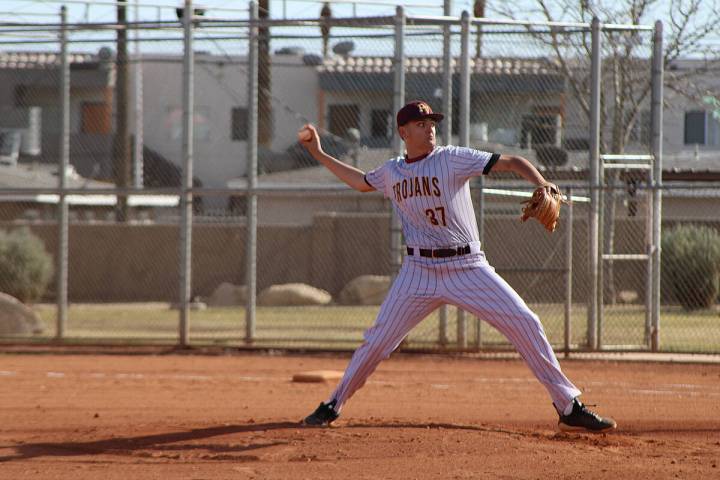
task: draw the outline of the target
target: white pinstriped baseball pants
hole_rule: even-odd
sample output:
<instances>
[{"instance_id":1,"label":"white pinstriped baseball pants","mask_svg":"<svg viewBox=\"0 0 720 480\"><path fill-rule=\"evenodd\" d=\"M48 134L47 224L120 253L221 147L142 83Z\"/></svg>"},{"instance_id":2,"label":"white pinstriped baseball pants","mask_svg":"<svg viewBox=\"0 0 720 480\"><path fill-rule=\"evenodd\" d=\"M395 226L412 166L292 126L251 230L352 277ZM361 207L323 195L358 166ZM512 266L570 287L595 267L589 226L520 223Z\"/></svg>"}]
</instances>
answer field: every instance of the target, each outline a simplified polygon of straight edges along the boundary
<instances>
[{"instance_id":1,"label":"white pinstriped baseball pants","mask_svg":"<svg viewBox=\"0 0 720 480\"><path fill-rule=\"evenodd\" d=\"M335 400L338 413L343 405L358 389L362 387L381 361L389 357L413 327L444 303L454 305L475 315L500 331L515 347L541 384L545 386L557 408L562 409L581 393L562 372L558 361L548 341L539 318L486 260L483 252L445 259L432 259L407 256L380 310L375 324L364 333L365 341L354 353L343 377L330 398Z\"/></svg>"}]
</instances>

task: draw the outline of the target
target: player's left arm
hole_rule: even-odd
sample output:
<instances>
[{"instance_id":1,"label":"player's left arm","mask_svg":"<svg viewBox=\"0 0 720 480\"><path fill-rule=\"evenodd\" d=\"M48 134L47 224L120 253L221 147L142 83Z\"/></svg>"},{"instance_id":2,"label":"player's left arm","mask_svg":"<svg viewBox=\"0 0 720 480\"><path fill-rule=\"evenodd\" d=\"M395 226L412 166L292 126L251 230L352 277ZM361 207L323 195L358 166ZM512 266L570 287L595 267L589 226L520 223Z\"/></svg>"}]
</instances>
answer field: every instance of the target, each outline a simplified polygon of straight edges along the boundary
<instances>
[{"instance_id":1,"label":"player's left arm","mask_svg":"<svg viewBox=\"0 0 720 480\"><path fill-rule=\"evenodd\" d=\"M514 172L527 180L536 186L555 185L550 182L548 182L531 162L523 157L512 155L501 155L492 167L491 172Z\"/></svg>"}]
</instances>

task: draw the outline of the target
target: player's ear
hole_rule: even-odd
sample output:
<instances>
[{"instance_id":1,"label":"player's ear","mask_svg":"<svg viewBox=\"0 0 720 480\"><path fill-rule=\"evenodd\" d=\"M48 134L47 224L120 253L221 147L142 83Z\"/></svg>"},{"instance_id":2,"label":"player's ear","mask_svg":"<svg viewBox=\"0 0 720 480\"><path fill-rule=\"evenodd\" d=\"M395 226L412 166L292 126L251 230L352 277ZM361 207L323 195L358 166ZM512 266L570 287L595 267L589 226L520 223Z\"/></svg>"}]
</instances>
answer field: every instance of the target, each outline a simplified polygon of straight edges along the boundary
<instances>
[{"instance_id":1,"label":"player's ear","mask_svg":"<svg viewBox=\"0 0 720 480\"><path fill-rule=\"evenodd\" d=\"M405 133L406 135L405 127L403 126L399 126L398 128L398 132L402 140L405 140Z\"/></svg>"}]
</instances>

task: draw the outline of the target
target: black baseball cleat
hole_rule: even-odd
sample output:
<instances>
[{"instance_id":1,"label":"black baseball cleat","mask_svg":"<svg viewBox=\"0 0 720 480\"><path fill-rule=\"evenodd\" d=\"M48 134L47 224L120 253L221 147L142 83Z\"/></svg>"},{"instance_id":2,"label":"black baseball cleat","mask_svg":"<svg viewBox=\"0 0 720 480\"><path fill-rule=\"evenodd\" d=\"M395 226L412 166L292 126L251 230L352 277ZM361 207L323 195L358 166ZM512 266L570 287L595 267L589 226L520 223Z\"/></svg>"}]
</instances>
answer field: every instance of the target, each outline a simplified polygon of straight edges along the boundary
<instances>
[{"instance_id":1,"label":"black baseball cleat","mask_svg":"<svg viewBox=\"0 0 720 480\"><path fill-rule=\"evenodd\" d=\"M615 421L611 418L604 418L589 409L576 398L573 401L572 412L567 415L559 414L558 426L561 431L572 432L584 431L597 433L610 431L615 429L617 425Z\"/></svg>"},{"instance_id":2,"label":"black baseball cleat","mask_svg":"<svg viewBox=\"0 0 720 480\"><path fill-rule=\"evenodd\" d=\"M336 400L333 400L327 404L322 402L314 412L303 419L301 423L307 426L328 426L339 417L339 413L336 412L334 408L336 404Z\"/></svg>"}]
</instances>

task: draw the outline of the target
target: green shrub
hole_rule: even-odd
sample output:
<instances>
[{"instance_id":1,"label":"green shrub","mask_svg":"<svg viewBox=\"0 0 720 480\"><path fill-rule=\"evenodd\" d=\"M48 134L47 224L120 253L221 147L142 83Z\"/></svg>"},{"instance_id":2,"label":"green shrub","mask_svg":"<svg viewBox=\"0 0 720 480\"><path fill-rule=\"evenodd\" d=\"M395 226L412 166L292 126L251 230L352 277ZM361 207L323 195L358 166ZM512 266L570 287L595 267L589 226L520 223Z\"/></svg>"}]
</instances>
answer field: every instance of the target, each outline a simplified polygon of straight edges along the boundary
<instances>
[{"instance_id":1,"label":"green shrub","mask_svg":"<svg viewBox=\"0 0 720 480\"><path fill-rule=\"evenodd\" d=\"M46 252L43 242L35 235L27 229L23 228L9 232L0 229L0 291L10 295L25 303L38 300L45 292L53 272L53 266L52 257Z\"/></svg>"},{"instance_id":2,"label":"green shrub","mask_svg":"<svg viewBox=\"0 0 720 480\"><path fill-rule=\"evenodd\" d=\"M708 227L688 226L679 226L664 234L662 240L662 273L661 280L664 286L663 291L668 295L670 300L680 303L686 310L694 310L711 307L718 297L720 289L720 234L714 229Z\"/></svg>"}]
</instances>

